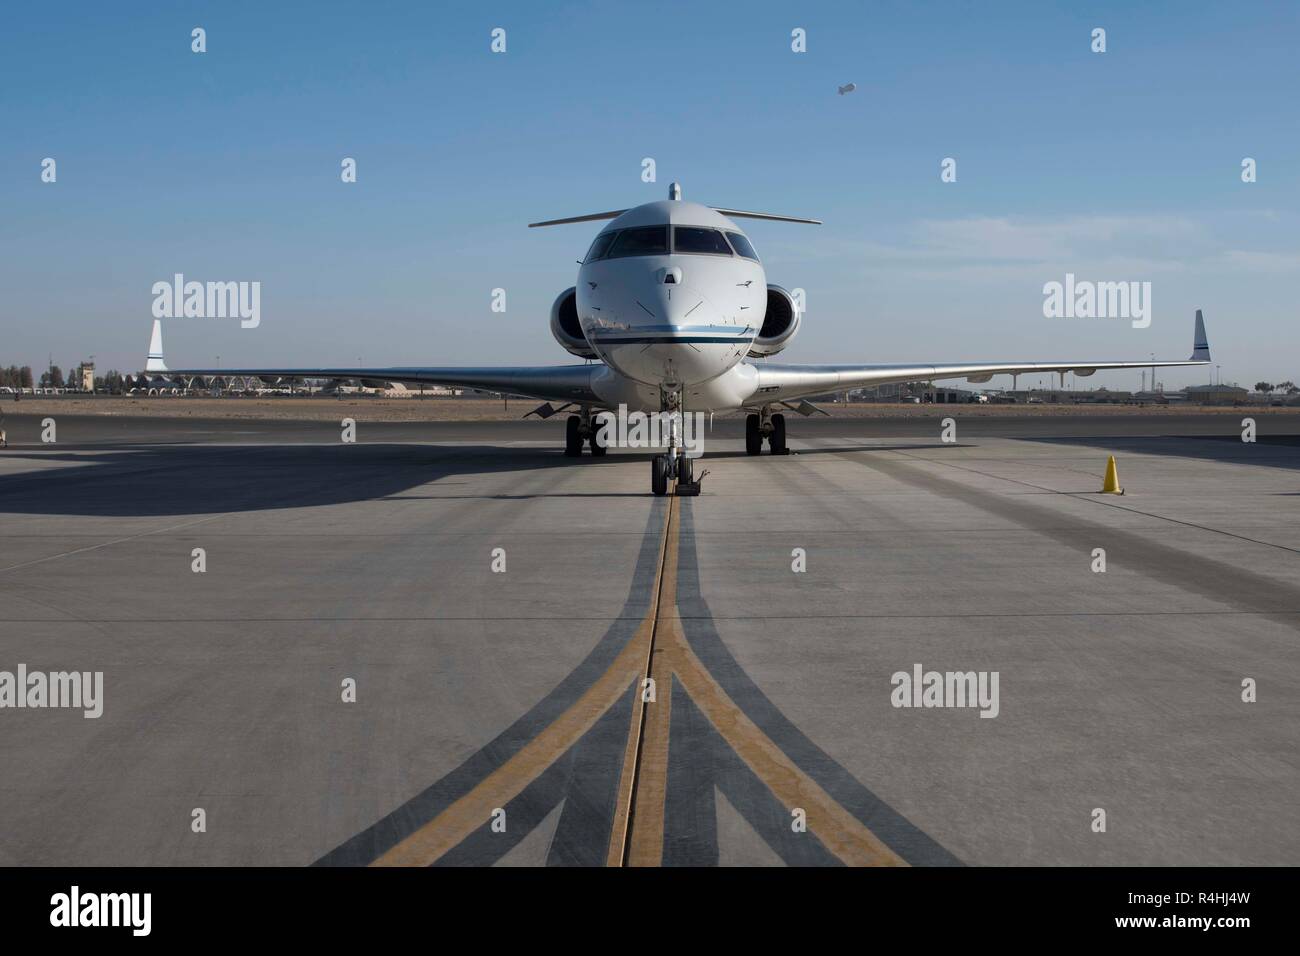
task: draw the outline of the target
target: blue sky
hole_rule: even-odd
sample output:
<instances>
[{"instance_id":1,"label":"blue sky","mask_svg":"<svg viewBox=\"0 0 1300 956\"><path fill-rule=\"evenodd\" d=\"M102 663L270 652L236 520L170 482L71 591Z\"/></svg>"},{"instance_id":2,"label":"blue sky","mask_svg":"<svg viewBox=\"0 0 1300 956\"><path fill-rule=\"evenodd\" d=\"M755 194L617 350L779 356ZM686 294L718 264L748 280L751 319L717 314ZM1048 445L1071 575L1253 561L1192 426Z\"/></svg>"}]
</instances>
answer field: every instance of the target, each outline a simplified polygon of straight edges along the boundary
<instances>
[{"instance_id":1,"label":"blue sky","mask_svg":"<svg viewBox=\"0 0 1300 956\"><path fill-rule=\"evenodd\" d=\"M1192 310L1203 307L1224 380L1299 379L1300 135L1295 99L1300 86L1300 7L1293 3L348 3L94 3L14 6L0 35L0 363L69 364L95 353L100 368L138 369L147 345L153 282L171 277L262 282L262 324L243 330L235 320L177 319L164 323L169 362L227 364L551 364L570 360L548 335L547 311L596 231L584 225L528 231L526 222L661 199L674 179L698 202L824 218L824 227L746 223L774 283L807 289L808 316L783 362L1182 357L1190 350ZM1145 330L1118 319L1044 319L1042 285L1067 273L1100 281L1152 281L1154 322ZM1168 372L1168 386L1206 380L1204 371ZM342 157L357 159L358 183L340 182ZM957 183L939 182L942 158L957 159ZM40 182L42 158L57 159L58 183ZM492 28L507 30L507 53L489 52ZM193 27L206 28L208 53L190 52ZM1092 28L1107 29L1107 53L1090 52ZM1241 183L1240 161L1257 159L1258 182ZM807 30L808 53L791 53L790 31ZM489 311L494 287L507 289L507 313ZM642 158L655 158L658 182L641 182ZM1136 387L1136 372L1091 381Z\"/></svg>"}]
</instances>

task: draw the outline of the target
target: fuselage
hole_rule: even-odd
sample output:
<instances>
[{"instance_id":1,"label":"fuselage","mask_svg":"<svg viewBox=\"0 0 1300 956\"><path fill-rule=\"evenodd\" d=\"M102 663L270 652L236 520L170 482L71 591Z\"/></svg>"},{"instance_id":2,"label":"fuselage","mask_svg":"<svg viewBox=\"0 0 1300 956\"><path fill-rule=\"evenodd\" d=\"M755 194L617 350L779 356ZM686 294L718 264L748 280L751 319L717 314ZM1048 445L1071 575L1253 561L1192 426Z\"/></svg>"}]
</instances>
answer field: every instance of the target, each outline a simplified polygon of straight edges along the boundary
<instances>
[{"instance_id":1,"label":"fuselage","mask_svg":"<svg viewBox=\"0 0 1300 956\"><path fill-rule=\"evenodd\" d=\"M677 199L648 203L622 213L599 233L579 268L576 296L577 315L588 344L613 373L603 386L611 402L658 409L663 392L680 392L687 407L698 409L738 407L751 391L752 369L742 365L763 325L767 301L766 274L744 232L727 217L706 206Z\"/></svg>"}]
</instances>

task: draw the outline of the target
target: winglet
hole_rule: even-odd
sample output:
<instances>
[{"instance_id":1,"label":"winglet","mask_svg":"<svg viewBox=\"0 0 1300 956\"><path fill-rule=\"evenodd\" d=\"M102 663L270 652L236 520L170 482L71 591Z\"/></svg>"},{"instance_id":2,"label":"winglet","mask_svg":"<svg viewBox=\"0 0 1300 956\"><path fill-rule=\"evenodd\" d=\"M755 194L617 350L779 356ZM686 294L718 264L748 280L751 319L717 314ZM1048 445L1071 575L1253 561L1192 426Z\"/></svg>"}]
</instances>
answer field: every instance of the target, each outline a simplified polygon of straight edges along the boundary
<instances>
[{"instance_id":1,"label":"winglet","mask_svg":"<svg viewBox=\"0 0 1300 956\"><path fill-rule=\"evenodd\" d=\"M1210 362L1211 358L1201 309L1197 309L1195 314L1194 349L1189 361L1202 362Z\"/></svg>"},{"instance_id":2,"label":"winglet","mask_svg":"<svg viewBox=\"0 0 1300 956\"><path fill-rule=\"evenodd\" d=\"M154 319L150 344L145 368L145 372L168 372L164 360L162 342L161 323L160 319Z\"/></svg>"}]
</instances>

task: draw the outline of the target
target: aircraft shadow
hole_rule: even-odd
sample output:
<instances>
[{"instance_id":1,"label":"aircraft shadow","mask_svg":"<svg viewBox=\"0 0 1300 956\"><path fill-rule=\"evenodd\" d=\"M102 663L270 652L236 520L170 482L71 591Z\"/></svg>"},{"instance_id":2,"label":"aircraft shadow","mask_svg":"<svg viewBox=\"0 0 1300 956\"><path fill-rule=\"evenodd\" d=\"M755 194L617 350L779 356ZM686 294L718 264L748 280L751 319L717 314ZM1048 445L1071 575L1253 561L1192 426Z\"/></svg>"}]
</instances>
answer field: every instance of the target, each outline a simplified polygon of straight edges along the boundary
<instances>
[{"instance_id":1,"label":"aircraft shadow","mask_svg":"<svg viewBox=\"0 0 1300 956\"><path fill-rule=\"evenodd\" d=\"M1144 454L1198 459L1233 464L1241 464L1300 470L1300 435L1258 435L1254 443L1242 442L1239 434L1221 435L1139 437L1135 436L1058 438L1036 437L1029 439L1036 442L1095 447L1119 454L1126 451Z\"/></svg>"},{"instance_id":2,"label":"aircraft shadow","mask_svg":"<svg viewBox=\"0 0 1300 956\"><path fill-rule=\"evenodd\" d=\"M38 515L121 516L137 517L206 514L311 507L392 498L406 490L444 477L579 467L587 461L567 459L559 451L481 446L358 444L345 445L147 446L112 452L23 453L14 449L1 453L7 458L68 462L68 466L0 477L0 513Z\"/></svg>"},{"instance_id":3,"label":"aircraft shadow","mask_svg":"<svg viewBox=\"0 0 1300 956\"><path fill-rule=\"evenodd\" d=\"M1 454L6 458L65 463L69 466L0 477L0 513L116 517L180 516L322 506L363 501L413 499L403 492L435 480L465 474L476 475L649 462L653 451L613 451L604 459L567 459L560 450L484 445L438 445L383 443L332 444L144 445L110 451L96 449L29 452L14 448ZM479 495L472 492L417 496L430 499L523 500L558 497L575 498L645 497L649 491L648 474L645 491L546 491ZM884 451L961 446L908 444L888 445L847 444L794 450L789 458L854 451ZM743 450L710 452L696 463L696 474L712 461L749 457Z\"/></svg>"}]
</instances>

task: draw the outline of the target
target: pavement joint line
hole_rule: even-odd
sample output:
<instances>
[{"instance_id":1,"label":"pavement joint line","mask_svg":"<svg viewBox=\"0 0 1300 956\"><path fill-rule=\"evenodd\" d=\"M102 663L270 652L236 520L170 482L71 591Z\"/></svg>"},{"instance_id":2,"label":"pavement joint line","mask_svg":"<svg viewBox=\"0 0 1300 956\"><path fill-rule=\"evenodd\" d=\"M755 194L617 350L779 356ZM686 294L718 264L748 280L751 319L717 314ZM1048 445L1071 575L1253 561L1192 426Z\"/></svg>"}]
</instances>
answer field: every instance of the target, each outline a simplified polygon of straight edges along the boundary
<instances>
[{"instance_id":1,"label":"pavement joint line","mask_svg":"<svg viewBox=\"0 0 1300 956\"><path fill-rule=\"evenodd\" d=\"M928 620L1070 618L1247 616L1300 614L1300 609L1257 611L1242 609L1227 610L1211 608L1202 610L1106 611L1057 611L932 613L824 614L700 615L678 614L678 620L741 621L794 620ZM581 621L617 622L643 620L637 616L609 617L504 617L456 616L452 617L307 617L285 618L93 618L5 617L8 623L43 624L57 623L114 624L132 623L147 624L245 624L360 623L386 624L395 623L428 624L478 622L482 621L527 623Z\"/></svg>"},{"instance_id":2,"label":"pavement joint line","mask_svg":"<svg viewBox=\"0 0 1300 956\"><path fill-rule=\"evenodd\" d=\"M469 837L497 807L505 807L550 768L587 734L629 689L633 689L650 632L650 615L633 619L641 622L605 669L565 709L523 743L520 748L422 824L411 830L369 862L372 867L433 865ZM656 575L662 566L666 537L661 531L656 559ZM630 765L625 754L622 770L625 776ZM616 816L610 838L611 847L618 822ZM659 590L657 578L651 586L652 595Z\"/></svg>"},{"instance_id":3,"label":"pavement joint line","mask_svg":"<svg viewBox=\"0 0 1300 956\"><path fill-rule=\"evenodd\" d=\"M671 479L667 491L671 497L661 541L653 600L646 617L650 628L642 679L636 693L633 727L628 746L630 762L626 756L615 813L615 831L619 836L616 856L611 842L610 864L625 868L630 864L632 830L636 811L637 789L640 780L647 711L644 695L645 681L651 678L660 611L663 599L665 568L670 556L670 547L675 552L675 527L679 519L679 500L676 494L677 479ZM666 691L665 705L670 697L671 686ZM672 560L676 561L676 554L671 553Z\"/></svg>"},{"instance_id":4,"label":"pavement joint line","mask_svg":"<svg viewBox=\"0 0 1300 956\"><path fill-rule=\"evenodd\" d=\"M110 540L101 543L67 551L0 568L0 573L16 570L44 563L65 557L97 550L156 534L194 526L228 516L233 512L207 516L197 519Z\"/></svg>"},{"instance_id":5,"label":"pavement joint line","mask_svg":"<svg viewBox=\"0 0 1300 956\"><path fill-rule=\"evenodd\" d=\"M904 860L834 798L767 735L731 697L697 655L685 635L677 599L678 558L682 520L680 499L673 495L666 524L661 570L656 584L654 625L649 636L644 674L655 679L656 701L651 711L642 699L627 743L621 792L627 796L626 813L615 811L615 833L623 832L620 846L611 841L609 864L627 866L659 866L662 862L667 831L665 819L668 787L672 689L675 680L731 749L783 807L808 807L811 831L829 853L849 865L906 865Z\"/></svg>"}]
</instances>

